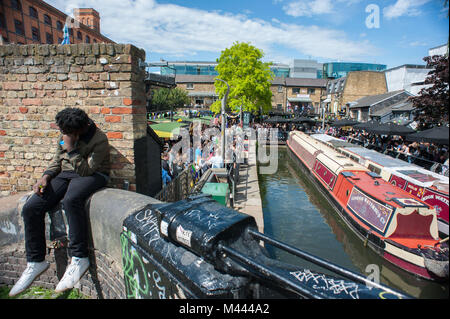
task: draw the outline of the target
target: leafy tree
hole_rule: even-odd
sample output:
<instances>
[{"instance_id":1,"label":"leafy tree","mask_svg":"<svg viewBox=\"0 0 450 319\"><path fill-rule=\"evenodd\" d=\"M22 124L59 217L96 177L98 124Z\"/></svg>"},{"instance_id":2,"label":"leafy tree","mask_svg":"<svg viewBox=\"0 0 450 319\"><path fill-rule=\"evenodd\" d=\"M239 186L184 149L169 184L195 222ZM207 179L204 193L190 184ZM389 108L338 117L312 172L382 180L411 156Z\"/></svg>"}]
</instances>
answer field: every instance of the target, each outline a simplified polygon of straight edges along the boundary
<instances>
[{"instance_id":1,"label":"leafy tree","mask_svg":"<svg viewBox=\"0 0 450 319\"><path fill-rule=\"evenodd\" d=\"M432 86L420 90L418 96L411 98L413 105L416 109L416 115L415 120L418 121L421 128L426 128L434 124L448 122L449 94L449 61L447 55L442 56L437 55L433 56L428 56L422 59L427 62L427 67L432 68L423 84L429 84Z\"/></svg>"},{"instance_id":2,"label":"leafy tree","mask_svg":"<svg viewBox=\"0 0 450 319\"><path fill-rule=\"evenodd\" d=\"M156 90L155 90L151 100L151 103L154 108L158 110L164 110L175 109L183 106L190 103L190 100L186 91L178 88L168 89L170 88L161 88Z\"/></svg>"},{"instance_id":3,"label":"leafy tree","mask_svg":"<svg viewBox=\"0 0 450 319\"><path fill-rule=\"evenodd\" d=\"M264 55L262 51L248 43L243 43L235 42L233 46L222 51L220 58L217 60L218 64L216 68L219 78L227 82L230 87L229 95L227 100L228 108L232 111L239 111L241 106L243 111L258 112L261 106L263 112L272 109L271 105L272 93L270 89L271 83L274 75L270 68L270 63L264 63L261 60ZM220 99L213 103L210 108L213 112L218 113L221 111L221 100L226 93L227 87L225 83L215 80L215 87Z\"/></svg>"}]
</instances>

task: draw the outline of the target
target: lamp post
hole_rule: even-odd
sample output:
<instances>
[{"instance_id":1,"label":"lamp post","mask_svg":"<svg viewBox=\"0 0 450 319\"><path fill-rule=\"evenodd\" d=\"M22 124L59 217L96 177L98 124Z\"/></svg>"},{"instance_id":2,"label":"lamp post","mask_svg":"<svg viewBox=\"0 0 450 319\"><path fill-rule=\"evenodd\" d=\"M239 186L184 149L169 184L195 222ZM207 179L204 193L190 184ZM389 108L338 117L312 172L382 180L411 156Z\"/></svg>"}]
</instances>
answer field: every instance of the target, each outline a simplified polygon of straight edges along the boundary
<instances>
[{"instance_id":1,"label":"lamp post","mask_svg":"<svg viewBox=\"0 0 450 319\"><path fill-rule=\"evenodd\" d=\"M222 140L221 144L222 152L222 159L225 166L225 115L226 117L225 109L228 96L230 87L229 86L227 82L221 79L217 78L215 79L226 84L227 86L227 90L224 96L221 101L221 113L222 117L221 130L221 134Z\"/></svg>"}]
</instances>

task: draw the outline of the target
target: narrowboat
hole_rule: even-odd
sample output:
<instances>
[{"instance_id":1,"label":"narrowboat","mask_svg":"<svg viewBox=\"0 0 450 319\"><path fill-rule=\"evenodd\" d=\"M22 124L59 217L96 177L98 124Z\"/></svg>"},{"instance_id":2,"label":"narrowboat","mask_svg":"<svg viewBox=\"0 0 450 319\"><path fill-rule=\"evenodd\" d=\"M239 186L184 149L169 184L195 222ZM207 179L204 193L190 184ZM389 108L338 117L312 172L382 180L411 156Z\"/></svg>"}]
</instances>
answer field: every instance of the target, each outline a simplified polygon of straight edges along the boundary
<instances>
[{"instance_id":1,"label":"narrowboat","mask_svg":"<svg viewBox=\"0 0 450 319\"><path fill-rule=\"evenodd\" d=\"M327 144L339 152L354 160L372 171L377 173L385 180L392 184L405 190L417 198L432 206L436 209L438 224L439 237L444 238L449 236L449 181L448 177L432 172L421 167L396 158L394 158L376 151L357 146L325 134L313 134L312 137Z\"/></svg>"},{"instance_id":2,"label":"narrowboat","mask_svg":"<svg viewBox=\"0 0 450 319\"><path fill-rule=\"evenodd\" d=\"M439 280L448 279L448 245L439 240L436 212L434 208L406 191L383 180L381 176L325 144L300 131L294 131L289 134L287 142L288 151L291 157L295 160L321 193L326 197L339 215L366 245L382 256L387 261L419 277L431 280Z\"/></svg>"}]
</instances>

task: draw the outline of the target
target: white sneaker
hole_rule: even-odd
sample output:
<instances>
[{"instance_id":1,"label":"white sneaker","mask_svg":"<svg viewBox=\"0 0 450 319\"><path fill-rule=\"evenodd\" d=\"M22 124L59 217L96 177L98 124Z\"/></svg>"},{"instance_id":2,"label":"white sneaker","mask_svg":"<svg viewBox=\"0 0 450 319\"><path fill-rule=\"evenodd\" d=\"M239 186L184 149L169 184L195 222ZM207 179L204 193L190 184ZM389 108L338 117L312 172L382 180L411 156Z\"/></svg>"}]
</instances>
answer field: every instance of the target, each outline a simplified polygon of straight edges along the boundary
<instances>
[{"instance_id":1,"label":"white sneaker","mask_svg":"<svg viewBox=\"0 0 450 319\"><path fill-rule=\"evenodd\" d=\"M72 288L76 285L81 278L88 269L89 267L89 258L87 257L83 258L73 257L72 256L71 263L66 270L64 275L56 287L55 292L59 293Z\"/></svg>"},{"instance_id":2,"label":"white sneaker","mask_svg":"<svg viewBox=\"0 0 450 319\"><path fill-rule=\"evenodd\" d=\"M41 262L28 262L26 268L19 279L10 291L8 295L12 297L26 290L33 282L37 277L49 268L49 264L46 260Z\"/></svg>"}]
</instances>

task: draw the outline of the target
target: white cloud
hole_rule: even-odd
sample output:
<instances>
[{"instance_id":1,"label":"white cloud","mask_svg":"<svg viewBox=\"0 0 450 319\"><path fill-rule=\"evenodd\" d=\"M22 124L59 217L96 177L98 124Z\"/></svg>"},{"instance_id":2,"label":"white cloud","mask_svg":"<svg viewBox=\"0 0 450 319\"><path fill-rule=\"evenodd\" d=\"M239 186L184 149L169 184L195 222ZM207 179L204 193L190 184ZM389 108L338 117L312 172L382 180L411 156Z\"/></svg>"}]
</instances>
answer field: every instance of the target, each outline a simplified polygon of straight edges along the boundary
<instances>
[{"instance_id":1,"label":"white cloud","mask_svg":"<svg viewBox=\"0 0 450 319\"><path fill-rule=\"evenodd\" d=\"M102 33L118 43L131 43L146 50L147 57L187 56L192 56L200 52L207 52L219 56L221 51L236 42L249 42L265 52L265 60L274 59L292 55L291 59L301 55L327 59L352 60L363 60L368 56L376 55L376 50L368 41L358 42L349 40L344 32L315 26L305 26L297 24L290 24L251 18L241 14L234 14L217 11L209 11L168 4L159 4L155 1L145 0L109 0L95 3L95 9L100 13ZM92 3L87 0L47 0L50 4L63 11L75 2L76 7L92 7ZM318 6L316 10L327 10Z\"/></svg>"},{"instance_id":2,"label":"white cloud","mask_svg":"<svg viewBox=\"0 0 450 319\"><path fill-rule=\"evenodd\" d=\"M332 0L309 0L311 1L297 0L299 1L294 1L287 4L283 6L283 9L286 14L296 17L303 16L312 17L310 16L321 14L331 13L333 8Z\"/></svg>"},{"instance_id":3,"label":"white cloud","mask_svg":"<svg viewBox=\"0 0 450 319\"><path fill-rule=\"evenodd\" d=\"M334 5L337 4L339 5L346 4L347 6L355 4L360 2L362 0L295 0L297 1L292 1L287 4L283 6L283 10L286 14L291 16L298 17L303 16L310 17L315 15L328 14L335 12L335 8Z\"/></svg>"},{"instance_id":4,"label":"white cloud","mask_svg":"<svg viewBox=\"0 0 450 319\"><path fill-rule=\"evenodd\" d=\"M394 4L388 6L383 9L383 13L385 18L390 19L397 18L401 16L415 16L420 15L421 11L420 11L419 7L425 4L431 0L397 0Z\"/></svg>"}]
</instances>

